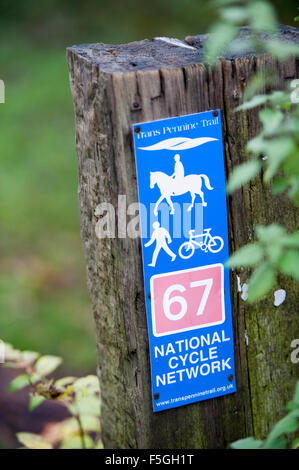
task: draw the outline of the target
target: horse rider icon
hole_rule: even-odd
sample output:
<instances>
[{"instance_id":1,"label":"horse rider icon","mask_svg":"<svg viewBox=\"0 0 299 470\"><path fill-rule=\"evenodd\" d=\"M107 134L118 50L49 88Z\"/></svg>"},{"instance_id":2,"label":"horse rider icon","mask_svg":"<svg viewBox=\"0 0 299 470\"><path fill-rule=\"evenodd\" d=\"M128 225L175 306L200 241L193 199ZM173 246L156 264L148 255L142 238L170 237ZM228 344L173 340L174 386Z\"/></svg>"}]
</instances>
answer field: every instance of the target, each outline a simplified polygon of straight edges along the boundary
<instances>
[{"instance_id":1,"label":"horse rider icon","mask_svg":"<svg viewBox=\"0 0 299 470\"><path fill-rule=\"evenodd\" d=\"M175 163L174 174L170 177L173 179L174 179L178 186L182 186L181 185L184 181L184 167L181 161L180 160L180 155L178 154L177 153L174 157ZM174 191L173 194L175 194Z\"/></svg>"},{"instance_id":2,"label":"horse rider icon","mask_svg":"<svg viewBox=\"0 0 299 470\"><path fill-rule=\"evenodd\" d=\"M172 258L171 260L172 262L176 258L176 254L171 251L168 244L172 242L169 232L164 228L160 227L160 223L156 221L153 224L154 231L153 232L150 240L143 246L148 247L156 241L156 246L153 254L152 261L148 266L155 267L156 263L157 257L162 247L166 253Z\"/></svg>"},{"instance_id":3,"label":"horse rider icon","mask_svg":"<svg viewBox=\"0 0 299 470\"><path fill-rule=\"evenodd\" d=\"M153 189L157 183L157 185L160 191L160 196L155 204L154 211L154 215L158 217L158 207L165 198L171 209L170 214L174 214L175 210L171 198L173 196L179 196L188 192L191 194L191 203L187 210L191 211L194 206L195 199L197 194L201 197L203 207L207 207L207 202L205 202L202 188L203 182L208 190L212 190L208 176L204 174L190 174L186 176L183 164L180 160L180 154L175 154L175 167L174 172L170 177L168 174L158 171L150 171L150 188Z\"/></svg>"}]
</instances>

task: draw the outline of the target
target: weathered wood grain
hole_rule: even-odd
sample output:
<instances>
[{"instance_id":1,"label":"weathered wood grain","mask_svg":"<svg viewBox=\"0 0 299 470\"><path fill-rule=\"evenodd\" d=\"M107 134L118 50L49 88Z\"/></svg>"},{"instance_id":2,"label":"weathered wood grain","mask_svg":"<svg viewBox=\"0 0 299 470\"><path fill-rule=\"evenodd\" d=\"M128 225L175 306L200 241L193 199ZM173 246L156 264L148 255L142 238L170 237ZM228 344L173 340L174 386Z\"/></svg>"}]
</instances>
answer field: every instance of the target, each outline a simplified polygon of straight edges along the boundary
<instances>
[{"instance_id":1,"label":"weathered wood grain","mask_svg":"<svg viewBox=\"0 0 299 470\"><path fill-rule=\"evenodd\" d=\"M299 336L297 316L298 294L296 283L283 277L279 278L279 286L287 291L286 301L277 309L273 304L273 293L253 307L240 299L237 289L236 273L246 282L249 272L232 272L231 280L237 383L238 391L234 394L155 414L152 412L149 355L143 285L140 239L123 238L97 239L95 232L97 220L95 209L100 202L112 202L117 209L118 195L126 195L128 205L138 200L131 124L219 108L222 112L226 173L246 159L245 146L248 140L255 135L259 127L256 109L234 114L234 107L240 103L245 86L254 72L268 66L278 71L277 87L285 85L287 80L298 76L298 66L294 58L280 63L270 57L248 54L241 57L229 56L219 61L214 70L202 64L202 46L205 36L187 37L187 43L194 46L194 50L174 46L158 41L144 41L118 46L100 44L77 46L68 49L67 54L76 120L76 142L79 172L79 200L81 220L81 235L87 263L87 277L94 313L102 394L102 421L104 444L109 448L222 448L232 441L254 433L256 437L263 437L277 418L283 415L285 405L291 394L298 370L290 360L290 341ZM283 196L274 197L259 177L228 199L230 249L233 251L254 238L254 228L257 223L267 224L276 221L291 229L298 225L298 213ZM299 41L298 31L293 28L283 27L279 38L284 41Z\"/></svg>"}]
</instances>

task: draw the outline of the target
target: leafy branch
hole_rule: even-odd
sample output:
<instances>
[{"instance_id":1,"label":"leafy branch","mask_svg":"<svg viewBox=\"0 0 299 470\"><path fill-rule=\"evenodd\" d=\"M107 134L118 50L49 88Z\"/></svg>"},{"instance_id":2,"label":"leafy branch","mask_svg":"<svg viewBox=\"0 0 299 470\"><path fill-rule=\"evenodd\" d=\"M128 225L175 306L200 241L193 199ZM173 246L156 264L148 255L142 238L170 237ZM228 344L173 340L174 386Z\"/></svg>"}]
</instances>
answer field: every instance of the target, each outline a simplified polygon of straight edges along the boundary
<instances>
[{"instance_id":1,"label":"leafy branch","mask_svg":"<svg viewBox=\"0 0 299 470\"><path fill-rule=\"evenodd\" d=\"M276 74L265 69L254 75L244 94L244 103L236 108L235 112L246 112L251 109L260 108L258 115L261 126L260 132L246 144L248 160L234 169L229 178L227 189L230 194L261 174L265 185L270 185L274 196L284 194L299 208L299 138L298 134L299 122L298 94L299 80L292 80L289 90L279 90L264 94L259 93L266 85L275 86ZM280 60L284 60L292 56L299 56L299 48L297 44L282 42L277 36L278 26L273 7L267 0L216 0L215 5L219 10L219 21L213 26L210 36L205 44L206 62L213 65L221 56L251 52L258 54L268 54ZM284 227L278 224L272 224L268 226L257 225L255 229L257 240L252 243L245 245L229 258L228 265L232 268L246 267L254 269L248 284L248 301L253 302L262 298L274 286L278 272L291 276L299 282L299 230L289 234ZM296 387L293 399L287 406L288 412L286 416L276 423L265 440L258 440L251 437L234 442L230 447L234 449L256 449L285 448L289 446L294 449L299 447L299 438L293 435L299 430L299 380Z\"/></svg>"},{"instance_id":2,"label":"leafy branch","mask_svg":"<svg viewBox=\"0 0 299 470\"><path fill-rule=\"evenodd\" d=\"M299 54L299 45L281 42L276 36L278 32L278 23L275 14L274 8L268 1L262 0L214 0L213 5L215 10L218 11L219 19L210 29L210 36L204 45L206 63L213 64L222 56L228 54L246 53L254 51L261 53L269 53L280 60L290 56ZM246 36L240 33L240 27L244 26L248 27Z\"/></svg>"},{"instance_id":3,"label":"leafy branch","mask_svg":"<svg viewBox=\"0 0 299 470\"><path fill-rule=\"evenodd\" d=\"M61 378L57 380L48 378L63 361L60 357L48 355L42 356L35 352L15 350L11 345L5 344L5 366L23 371L23 373L16 376L9 385L9 390L13 392L30 386L29 410L32 411L46 400L54 401L68 410L70 417L58 423L53 423L47 426L48 431L44 431L42 435L23 432L17 434L18 439L25 447L35 449L70 448L104 448L100 436L100 403L98 378L92 374L82 378L68 377Z\"/></svg>"},{"instance_id":4,"label":"leafy branch","mask_svg":"<svg viewBox=\"0 0 299 470\"><path fill-rule=\"evenodd\" d=\"M232 255L229 260L229 267L234 268L242 266L255 267L248 284L248 301L253 302L261 298L271 289L275 282L276 276L279 271L283 273L295 277L299 282L299 230L289 234L286 232L285 228L277 224L272 224L268 226L256 226L257 241L246 245Z\"/></svg>"},{"instance_id":5,"label":"leafy branch","mask_svg":"<svg viewBox=\"0 0 299 470\"><path fill-rule=\"evenodd\" d=\"M289 90L277 90L267 94L258 94L259 90L268 85L272 86L275 82L273 72L265 69L254 75L244 94L244 103L236 108L235 112L246 112L252 108L263 107L258 113L261 129L255 137L247 142L246 149L249 158L246 162L234 168L230 175L226 191L230 194L262 173L264 184L270 185L275 196L283 193L299 208L299 117L298 96L299 80L292 80ZM240 2L235 0L217 0L214 4L218 6L220 19L214 26L205 47L207 62L214 64L224 53L242 53L250 50L258 54L268 54L283 61L291 56L299 56L299 45L280 41L276 37L278 27L273 7L268 1L250 0ZM255 268L248 284L248 301L252 302L261 299L274 286L278 272L291 276L299 282L299 231L288 234L283 226L272 224L267 227L256 226L257 241L245 246L230 257L228 265L233 268L247 267ZM248 25L247 36L240 34L240 25Z\"/></svg>"},{"instance_id":6,"label":"leafy branch","mask_svg":"<svg viewBox=\"0 0 299 470\"><path fill-rule=\"evenodd\" d=\"M288 414L275 424L265 440L257 440L252 437L250 437L236 441L230 445L231 448L236 449L284 449L288 447L295 449L299 448L299 437L294 434L299 430L299 381L297 381L294 394L292 401L287 404Z\"/></svg>"}]
</instances>

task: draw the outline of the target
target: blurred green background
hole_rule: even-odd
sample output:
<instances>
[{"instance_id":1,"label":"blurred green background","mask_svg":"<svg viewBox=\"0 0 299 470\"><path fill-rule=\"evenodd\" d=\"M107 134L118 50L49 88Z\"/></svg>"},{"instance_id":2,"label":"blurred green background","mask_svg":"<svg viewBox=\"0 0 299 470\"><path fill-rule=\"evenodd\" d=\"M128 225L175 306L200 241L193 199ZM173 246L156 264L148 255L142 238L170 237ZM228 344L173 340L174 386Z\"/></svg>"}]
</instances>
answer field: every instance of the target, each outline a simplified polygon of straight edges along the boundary
<instances>
[{"instance_id":1,"label":"blurred green background","mask_svg":"<svg viewBox=\"0 0 299 470\"><path fill-rule=\"evenodd\" d=\"M94 371L96 363L92 313L85 282L85 265L79 233L79 219L77 199L77 166L75 149L73 109L64 50L69 45L91 42L121 43L157 36L167 36L183 38L188 34L206 33L216 14L211 2L206 0L153 0L149 2L131 0L110 2L99 0L50 0L46 2L31 0L16 2L2 0L0 22L0 77L6 84L6 104L0 104L0 138L1 146L0 197L1 243L0 300L0 338L19 348L61 355L65 361L64 369L70 373ZM273 2L278 8L279 22L295 26L293 19L297 12L296 2L291 0Z\"/></svg>"}]
</instances>

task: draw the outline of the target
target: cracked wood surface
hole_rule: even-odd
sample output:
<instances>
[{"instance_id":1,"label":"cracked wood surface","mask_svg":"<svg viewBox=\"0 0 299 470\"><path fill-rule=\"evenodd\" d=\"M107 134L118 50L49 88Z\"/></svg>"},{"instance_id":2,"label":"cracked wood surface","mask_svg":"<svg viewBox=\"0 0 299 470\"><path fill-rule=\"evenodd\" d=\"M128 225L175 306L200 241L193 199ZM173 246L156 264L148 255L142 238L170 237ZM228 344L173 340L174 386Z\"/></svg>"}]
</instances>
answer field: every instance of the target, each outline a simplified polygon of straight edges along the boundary
<instances>
[{"instance_id":1,"label":"cracked wood surface","mask_svg":"<svg viewBox=\"0 0 299 470\"><path fill-rule=\"evenodd\" d=\"M97 338L99 372L102 394L102 422L104 443L107 448L222 448L237 439L254 434L257 438L264 437L275 421L284 414L286 402L290 399L298 370L290 360L290 340L299 337L297 316L298 308L298 290L295 282L279 276L279 287L287 291L286 301L276 309L273 304L273 292L255 306L242 301L237 291L237 275L246 283L249 272L231 272L231 285L237 388L237 393L154 414L152 410L149 355L144 296L140 239L121 238L97 239L95 232L97 220L95 209L100 202L111 202L117 210L118 194L127 196L127 205L138 200L131 124L221 108L226 174L235 166L246 160L245 147L247 141L257 133L259 126L256 110L234 113L234 108L241 102L243 91L254 72L267 66L279 72L275 89L285 85L287 80L298 77L298 64L293 58L280 63L268 56L225 57L212 69L202 64L201 46L205 35L185 39L195 47L195 51L168 44L161 41L145 41L118 46L101 44L77 46L68 49L67 54L76 120L76 144L78 156L81 235L87 263L87 280L93 308ZM291 230L298 226L298 213L284 196L273 197L260 176L228 199L230 253L254 238L254 228L257 223L267 224L277 221ZM298 41L298 32L294 28L284 27L281 32L281 40Z\"/></svg>"}]
</instances>

